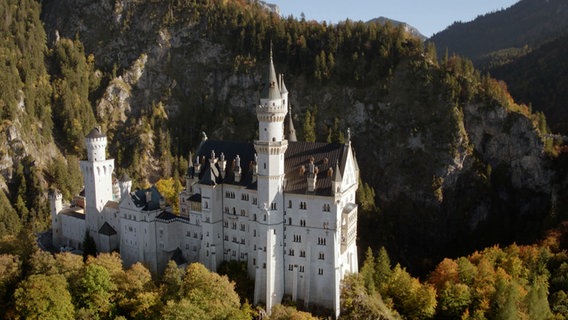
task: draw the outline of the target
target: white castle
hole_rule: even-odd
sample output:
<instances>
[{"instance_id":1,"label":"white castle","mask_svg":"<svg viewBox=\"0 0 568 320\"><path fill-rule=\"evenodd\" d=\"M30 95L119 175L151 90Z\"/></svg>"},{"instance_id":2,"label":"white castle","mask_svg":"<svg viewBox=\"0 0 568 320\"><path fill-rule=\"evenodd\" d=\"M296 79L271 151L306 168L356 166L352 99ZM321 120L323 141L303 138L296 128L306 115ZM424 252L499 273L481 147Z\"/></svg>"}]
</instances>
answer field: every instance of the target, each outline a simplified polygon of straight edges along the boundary
<instances>
[{"instance_id":1,"label":"white castle","mask_svg":"<svg viewBox=\"0 0 568 320\"><path fill-rule=\"evenodd\" d=\"M80 162L84 180L84 201L75 201L74 205L63 206L61 193L55 192L50 196L54 245L81 248L86 232L94 239L100 252L119 251L126 267L140 260L154 273L161 272L172 259L181 264L198 261L214 272L222 261L245 261L249 276L255 280L254 304L265 304L267 310L287 298L305 306L318 306L333 310L339 316L340 282L346 274L358 272L357 245L357 206L355 202L359 171L349 138L345 144L297 142L292 121L289 116L286 134L284 124L288 109L288 92L281 76L277 79L271 56L268 75L256 112L259 123L259 138L253 143L210 141L205 136L194 157L190 155L190 165L185 188L179 195L180 215L175 215L166 207L156 187L131 192L131 179L125 176L113 184L114 159L106 159L107 138L97 127L86 136L88 159Z\"/></svg>"}]
</instances>

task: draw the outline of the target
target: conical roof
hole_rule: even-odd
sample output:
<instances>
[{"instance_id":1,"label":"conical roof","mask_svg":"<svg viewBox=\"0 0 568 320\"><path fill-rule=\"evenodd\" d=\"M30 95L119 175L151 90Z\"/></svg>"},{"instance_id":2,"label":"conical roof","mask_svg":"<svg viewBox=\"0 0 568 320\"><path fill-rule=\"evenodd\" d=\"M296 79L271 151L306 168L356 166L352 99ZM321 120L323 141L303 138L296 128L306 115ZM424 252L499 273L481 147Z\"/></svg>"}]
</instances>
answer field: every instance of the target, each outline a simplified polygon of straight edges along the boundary
<instances>
[{"instance_id":1,"label":"conical roof","mask_svg":"<svg viewBox=\"0 0 568 320\"><path fill-rule=\"evenodd\" d=\"M261 95L261 99L265 99L272 100L281 99L281 95L280 91L278 87L277 78L273 62L272 55L272 51L271 49L270 58L268 73L266 78L264 81L264 87Z\"/></svg>"},{"instance_id":2,"label":"conical roof","mask_svg":"<svg viewBox=\"0 0 568 320\"><path fill-rule=\"evenodd\" d=\"M101 127L96 127L92 129L86 137L86 138L90 139L101 138L106 137L102 132L100 128Z\"/></svg>"},{"instance_id":3,"label":"conical roof","mask_svg":"<svg viewBox=\"0 0 568 320\"><path fill-rule=\"evenodd\" d=\"M292 117L291 108L289 108L288 116L287 131L287 136L286 138L288 141L295 142L297 141L296 132L294 126Z\"/></svg>"}]
</instances>

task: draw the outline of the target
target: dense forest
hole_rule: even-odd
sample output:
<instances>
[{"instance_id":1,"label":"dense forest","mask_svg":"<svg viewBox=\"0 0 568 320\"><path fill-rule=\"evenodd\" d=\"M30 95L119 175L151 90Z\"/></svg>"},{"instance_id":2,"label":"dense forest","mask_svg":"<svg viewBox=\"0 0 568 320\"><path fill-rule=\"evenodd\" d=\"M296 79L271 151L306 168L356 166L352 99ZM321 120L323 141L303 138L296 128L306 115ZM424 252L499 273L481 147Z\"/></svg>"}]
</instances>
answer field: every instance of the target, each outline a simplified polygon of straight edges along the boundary
<instances>
[{"instance_id":1,"label":"dense forest","mask_svg":"<svg viewBox=\"0 0 568 320\"><path fill-rule=\"evenodd\" d=\"M438 55L436 47L405 32L404 28L386 24L345 21L332 26L293 17L282 18L249 1L196 0L192 1L103 1L59 0L55 1L11 0L0 3L0 60L1 173L0 212L0 235L2 241L2 303L7 317L16 318L30 312L26 300L45 298L25 295L31 282L58 284L48 288L62 297L61 318L88 318L96 314L102 318L182 318L185 311L209 317L218 309L204 304L187 284L217 277L193 265L183 272L170 268L173 275L151 278L142 265L133 269L111 268L101 260L119 261L115 254L79 260L67 254L52 256L23 245L34 238L27 231L41 232L49 228L48 189L60 189L67 200L80 191L82 182L77 160L84 157L83 137L94 125L101 125L109 140L109 156L116 160L117 175L127 172L135 181L135 188L157 183L173 205L187 169L187 154L198 147L202 130L212 139L252 141L257 134L257 122L253 112L271 46L278 72L284 72L300 140L345 142L350 127L362 178L358 192L360 261L366 260L360 273L346 280L342 311L348 318L361 319L360 310L385 318L493 318L513 314L532 318L533 313L562 318L566 310L564 238L536 246L530 245L567 217L566 154L560 140L545 138L550 132L544 115L514 101L505 84L474 68L472 61L452 54ZM255 311L232 295L217 318L253 317ZM272 317L311 317L284 306ZM230 295L229 281L219 280ZM75 294L93 289L93 296Z\"/></svg>"},{"instance_id":2,"label":"dense forest","mask_svg":"<svg viewBox=\"0 0 568 320\"><path fill-rule=\"evenodd\" d=\"M511 62L491 69L491 74L497 78L506 81L510 92L515 98L527 104L531 104L533 109L542 111L549 120L550 127L553 132L565 135L568 133L568 115L565 110L568 103L568 56L568 34L544 44L526 55Z\"/></svg>"},{"instance_id":3,"label":"dense forest","mask_svg":"<svg viewBox=\"0 0 568 320\"><path fill-rule=\"evenodd\" d=\"M507 83L509 91L517 101L531 106L532 110L543 112L547 117L550 128L553 132L565 135L568 129L565 109L567 100L564 94L567 90L566 67L567 63L566 56L568 5L563 1L522 0L509 8L496 12L486 14L468 23L456 23L427 40L437 44L439 54L445 52L456 53L471 59L477 67L487 70L494 77Z\"/></svg>"},{"instance_id":4,"label":"dense forest","mask_svg":"<svg viewBox=\"0 0 568 320\"><path fill-rule=\"evenodd\" d=\"M446 51L470 58L477 67L485 68L506 63L526 54L544 43L551 41L563 35L568 26L568 7L564 0L521 0L509 8L479 16L475 20L468 22L456 22L444 30L432 36L428 41L436 43L440 54Z\"/></svg>"}]
</instances>

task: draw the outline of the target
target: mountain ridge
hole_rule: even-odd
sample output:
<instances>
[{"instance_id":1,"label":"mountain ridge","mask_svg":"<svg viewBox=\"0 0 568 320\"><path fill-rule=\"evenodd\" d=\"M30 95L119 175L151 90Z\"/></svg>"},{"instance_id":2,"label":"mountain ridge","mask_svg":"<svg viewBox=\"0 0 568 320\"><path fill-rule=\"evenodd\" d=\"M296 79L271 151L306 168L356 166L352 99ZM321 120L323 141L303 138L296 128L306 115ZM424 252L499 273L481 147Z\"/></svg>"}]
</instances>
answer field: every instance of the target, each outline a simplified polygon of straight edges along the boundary
<instances>
[{"instance_id":1,"label":"mountain ridge","mask_svg":"<svg viewBox=\"0 0 568 320\"><path fill-rule=\"evenodd\" d=\"M433 35L428 41L435 43L438 49L439 56L443 56L447 50L449 54L456 54L472 59L477 66L482 67L490 65L489 54L503 50L519 50L527 46L532 49L563 34L568 28L568 4L561 0L521 0L509 8L480 16L472 21L464 23L456 22L444 30Z\"/></svg>"}]
</instances>

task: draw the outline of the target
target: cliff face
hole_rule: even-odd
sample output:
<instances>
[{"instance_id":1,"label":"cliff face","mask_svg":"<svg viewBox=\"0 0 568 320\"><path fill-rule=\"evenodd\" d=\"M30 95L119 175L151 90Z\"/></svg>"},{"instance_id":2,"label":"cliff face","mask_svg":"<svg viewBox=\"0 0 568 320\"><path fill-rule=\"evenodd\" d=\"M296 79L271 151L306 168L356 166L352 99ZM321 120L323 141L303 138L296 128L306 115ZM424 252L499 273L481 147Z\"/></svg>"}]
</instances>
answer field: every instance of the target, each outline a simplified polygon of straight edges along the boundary
<instances>
[{"instance_id":1,"label":"cliff face","mask_svg":"<svg viewBox=\"0 0 568 320\"><path fill-rule=\"evenodd\" d=\"M498 103L488 103L479 98L469 99L467 103L459 103L447 97L443 73L436 64L419 55L404 59L393 67L384 84L372 83L352 85L333 78L322 84L303 74L287 74L286 79L297 127L305 109L317 105L317 122L320 129L329 127L335 117L339 117L343 126L351 129L363 180L375 187L382 212L379 218L362 216L361 221L369 231L362 230L361 248L386 244L410 264L429 256L434 262L437 257L461 252L490 243L528 240L537 236L540 229L529 224L536 221L540 224L549 213L552 175L545 158L543 141L529 118ZM182 154L198 145L200 131L215 139L252 141L256 135L257 118L253 115L266 60L230 53L224 44L207 37L203 17L191 10L179 16L171 4L161 2L57 0L44 2L43 19L50 39L57 29L62 37L79 36L87 52L94 54L98 68L117 71L94 106L97 118L109 135L112 155L117 158L118 166L137 166L138 173L156 178L164 171L164 159L158 151L158 144L168 141L170 148ZM276 60L278 71L287 71L286 65Z\"/></svg>"}]
</instances>

